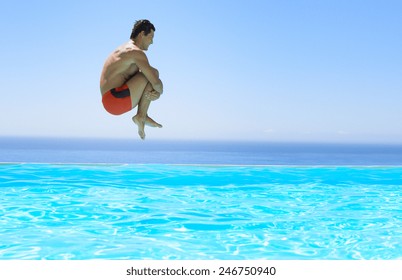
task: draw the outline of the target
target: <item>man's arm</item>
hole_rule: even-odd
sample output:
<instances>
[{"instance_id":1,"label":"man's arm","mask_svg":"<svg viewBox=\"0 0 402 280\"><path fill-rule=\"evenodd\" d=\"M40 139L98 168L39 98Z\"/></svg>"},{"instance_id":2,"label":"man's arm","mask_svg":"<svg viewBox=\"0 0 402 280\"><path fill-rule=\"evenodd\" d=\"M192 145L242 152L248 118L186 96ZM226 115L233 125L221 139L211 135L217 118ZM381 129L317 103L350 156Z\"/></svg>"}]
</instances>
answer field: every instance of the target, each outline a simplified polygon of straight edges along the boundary
<instances>
[{"instance_id":1,"label":"man's arm","mask_svg":"<svg viewBox=\"0 0 402 280\"><path fill-rule=\"evenodd\" d=\"M156 71L151 67L148 60L146 56L143 52L139 51L135 51L135 62L138 67L152 85L153 89L161 94L163 91L163 86L162 82L157 75Z\"/></svg>"}]
</instances>

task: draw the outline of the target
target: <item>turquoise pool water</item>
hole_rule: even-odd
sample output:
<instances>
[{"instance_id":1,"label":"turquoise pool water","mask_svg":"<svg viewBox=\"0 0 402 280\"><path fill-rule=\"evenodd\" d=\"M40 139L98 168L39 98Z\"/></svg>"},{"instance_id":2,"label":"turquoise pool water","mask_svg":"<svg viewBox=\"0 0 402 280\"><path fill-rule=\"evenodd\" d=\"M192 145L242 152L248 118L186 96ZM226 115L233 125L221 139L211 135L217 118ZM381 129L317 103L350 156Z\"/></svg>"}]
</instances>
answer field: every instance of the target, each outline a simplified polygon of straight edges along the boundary
<instances>
[{"instance_id":1,"label":"turquoise pool water","mask_svg":"<svg viewBox=\"0 0 402 280\"><path fill-rule=\"evenodd\" d=\"M402 167L280 166L226 166L142 164L0 164L0 259L234 259L402 259Z\"/></svg>"}]
</instances>

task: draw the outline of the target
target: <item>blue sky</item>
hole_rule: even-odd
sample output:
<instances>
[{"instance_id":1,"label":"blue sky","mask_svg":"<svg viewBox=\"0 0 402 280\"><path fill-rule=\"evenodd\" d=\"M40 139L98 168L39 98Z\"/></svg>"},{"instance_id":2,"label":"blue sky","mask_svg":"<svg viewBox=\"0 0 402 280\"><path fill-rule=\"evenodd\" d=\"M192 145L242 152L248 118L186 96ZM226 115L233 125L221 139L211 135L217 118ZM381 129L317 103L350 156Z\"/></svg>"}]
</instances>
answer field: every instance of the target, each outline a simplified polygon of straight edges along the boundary
<instances>
[{"instance_id":1,"label":"blue sky","mask_svg":"<svg viewBox=\"0 0 402 280\"><path fill-rule=\"evenodd\" d=\"M1 67L0 136L42 136L67 137L138 138L135 125L131 122L132 113L117 117L107 114L102 107L99 89L99 76L106 57L119 45L128 40L135 20L145 18L151 20L156 28L154 43L147 53L151 64L158 69L165 88L163 97L151 105L149 115L164 125L164 129L146 128L147 139L187 139L228 140L402 143L402 34L401 1L339 0L231 1L21 1L1 1Z\"/></svg>"}]
</instances>

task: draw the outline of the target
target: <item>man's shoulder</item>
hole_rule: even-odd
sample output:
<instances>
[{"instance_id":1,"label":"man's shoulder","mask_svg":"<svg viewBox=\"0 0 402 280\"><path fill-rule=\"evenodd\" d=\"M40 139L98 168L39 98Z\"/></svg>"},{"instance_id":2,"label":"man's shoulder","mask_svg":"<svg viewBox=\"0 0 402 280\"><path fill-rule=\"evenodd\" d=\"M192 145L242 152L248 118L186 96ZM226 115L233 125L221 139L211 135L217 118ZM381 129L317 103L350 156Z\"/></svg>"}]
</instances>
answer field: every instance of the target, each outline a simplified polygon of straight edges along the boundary
<instances>
[{"instance_id":1,"label":"man's shoulder","mask_svg":"<svg viewBox=\"0 0 402 280\"><path fill-rule=\"evenodd\" d=\"M146 56L143 50L142 50L133 44L127 43L119 47L120 56L122 57L126 57L139 58Z\"/></svg>"},{"instance_id":2,"label":"man's shoulder","mask_svg":"<svg viewBox=\"0 0 402 280\"><path fill-rule=\"evenodd\" d=\"M126 42L126 43L122 45L119 47L117 48L123 53L133 53L144 52L132 42Z\"/></svg>"}]
</instances>

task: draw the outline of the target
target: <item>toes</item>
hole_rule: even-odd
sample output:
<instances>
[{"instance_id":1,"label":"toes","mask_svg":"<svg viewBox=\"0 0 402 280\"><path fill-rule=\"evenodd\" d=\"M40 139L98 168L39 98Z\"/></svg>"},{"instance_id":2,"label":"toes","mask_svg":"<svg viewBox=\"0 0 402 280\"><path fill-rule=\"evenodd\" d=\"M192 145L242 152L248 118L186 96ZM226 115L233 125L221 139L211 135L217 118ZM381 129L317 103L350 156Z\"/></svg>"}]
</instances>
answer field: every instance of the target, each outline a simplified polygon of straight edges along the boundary
<instances>
[{"instance_id":1,"label":"toes","mask_svg":"<svg viewBox=\"0 0 402 280\"><path fill-rule=\"evenodd\" d=\"M144 140L145 138L145 134L144 130L139 127L138 133L141 139Z\"/></svg>"}]
</instances>

